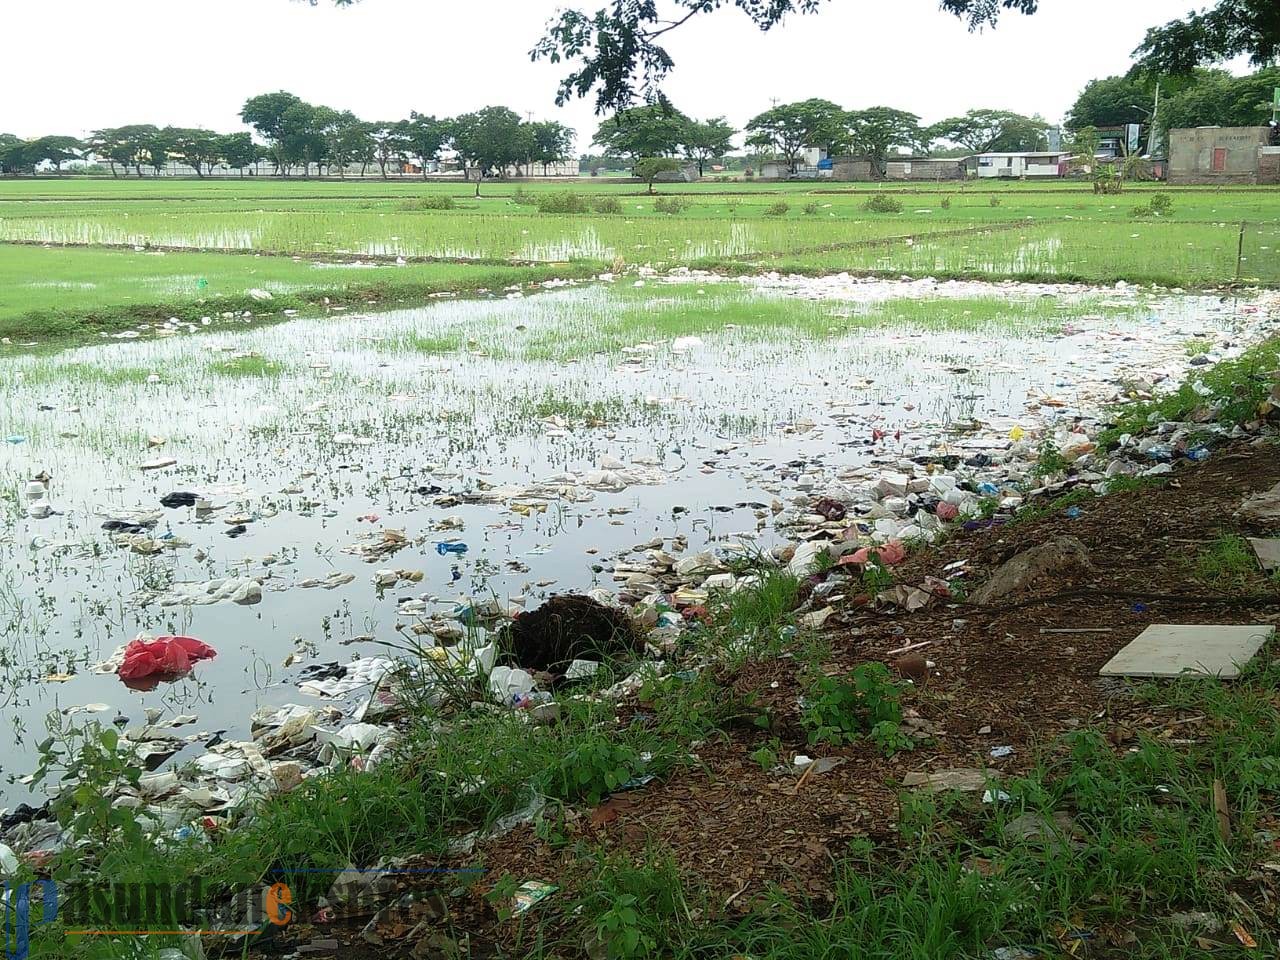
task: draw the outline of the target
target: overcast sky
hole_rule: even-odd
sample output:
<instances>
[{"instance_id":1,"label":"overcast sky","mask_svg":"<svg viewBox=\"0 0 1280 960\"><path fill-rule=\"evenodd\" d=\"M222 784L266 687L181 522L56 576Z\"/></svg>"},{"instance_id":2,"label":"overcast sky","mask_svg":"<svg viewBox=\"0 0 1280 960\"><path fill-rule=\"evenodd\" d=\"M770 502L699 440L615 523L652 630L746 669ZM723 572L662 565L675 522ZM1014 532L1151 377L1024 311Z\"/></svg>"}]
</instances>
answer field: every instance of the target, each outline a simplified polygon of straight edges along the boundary
<instances>
[{"instance_id":1,"label":"overcast sky","mask_svg":"<svg viewBox=\"0 0 1280 960\"><path fill-rule=\"evenodd\" d=\"M556 109L553 95L564 66L530 62L528 52L557 8L570 4L597 9L605 0L370 0L344 9L280 0L0 0L7 84L0 96L0 133L83 135L96 128L134 123L206 127L223 132L242 129L237 113L246 97L280 89L370 119L399 119L413 110L448 116L496 103L577 129L579 150L585 150L598 122L590 101ZM665 89L677 107L698 118L724 114L738 127L777 98L781 103L820 95L850 108L884 105L908 109L930 122L976 107L1003 108L1059 121L1087 80L1124 71L1147 28L1184 14L1194 0L1043 0L1035 17L1007 13L996 30L971 35L963 23L939 10L937 0L829 0L817 16L793 17L765 35L733 8L697 18L667 38L677 67Z\"/></svg>"}]
</instances>

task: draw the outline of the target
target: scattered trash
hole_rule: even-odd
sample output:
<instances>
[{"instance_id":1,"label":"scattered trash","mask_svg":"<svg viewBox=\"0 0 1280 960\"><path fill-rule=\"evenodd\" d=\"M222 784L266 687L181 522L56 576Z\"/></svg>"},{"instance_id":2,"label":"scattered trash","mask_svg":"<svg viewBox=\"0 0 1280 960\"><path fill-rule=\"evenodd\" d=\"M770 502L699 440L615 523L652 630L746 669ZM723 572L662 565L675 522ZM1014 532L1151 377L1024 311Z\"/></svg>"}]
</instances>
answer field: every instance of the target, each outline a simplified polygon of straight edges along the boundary
<instances>
[{"instance_id":1,"label":"scattered trash","mask_svg":"<svg viewBox=\"0 0 1280 960\"><path fill-rule=\"evenodd\" d=\"M513 894L511 912L513 917L520 916L551 896L558 890L557 886L548 883L537 881L529 881L520 885Z\"/></svg>"},{"instance_id":2,"label":"scattered trash","mask_svg":"<svg viewBox=\"0 0 1280 960\"><path fill-rule=\"evenodd\" d=\"M989 769L985 770L973 768L953 768L921 773L913 772L905 775L902 786L926 789L931 792L944 792L950 790L962 792L974 792L985 789L988 783L1001 777L999 771Z\"/></svg>"}]
</instances>

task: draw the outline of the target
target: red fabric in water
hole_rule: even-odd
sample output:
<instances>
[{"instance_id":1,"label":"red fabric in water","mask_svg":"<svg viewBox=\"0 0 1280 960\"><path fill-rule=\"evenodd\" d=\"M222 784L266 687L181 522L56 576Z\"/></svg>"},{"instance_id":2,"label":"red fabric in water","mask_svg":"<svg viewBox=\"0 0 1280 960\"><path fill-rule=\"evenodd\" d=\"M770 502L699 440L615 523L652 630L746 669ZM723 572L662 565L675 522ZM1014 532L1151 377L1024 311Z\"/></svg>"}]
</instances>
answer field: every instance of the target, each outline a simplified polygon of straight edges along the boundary
<instances>
[{"instance_id":1,"label":"red fabric in water","mask_svg":"<svg viewBox=\"0 0 1280 960\"><path fill-rule=\"evenodd\" d=\"M153 640L135 639L126 648L123 661L117 673L124 680L135 680L157 675L180 675L188 673L195 662L216 657L216 650L194 638L183 636L161 636Z\"/></svg>"}]
</instances>

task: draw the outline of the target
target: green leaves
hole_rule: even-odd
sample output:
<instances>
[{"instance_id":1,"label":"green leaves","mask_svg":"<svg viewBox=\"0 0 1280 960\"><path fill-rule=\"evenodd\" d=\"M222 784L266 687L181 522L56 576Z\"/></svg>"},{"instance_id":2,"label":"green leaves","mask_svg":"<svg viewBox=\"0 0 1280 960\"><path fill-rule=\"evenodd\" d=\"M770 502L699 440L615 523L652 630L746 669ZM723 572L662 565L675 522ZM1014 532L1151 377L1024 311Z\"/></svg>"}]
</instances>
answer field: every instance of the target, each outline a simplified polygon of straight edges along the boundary
<instances>
[{"instance_id":1,"label":"green leaves","mask_svg":"<svg viewBox=\"0 0 1280 960\"><path fill-rule=\"evenodd\" d=\"M902 713L900 702L901 688L892 679L887 668L882 663L865 663L844 677L817 676L811 683L806 695L806 705L801 715L801 725L807 730L810 744L826 743L833 746L843 745L866 735L887 755L913 748L915 742L900 732Z\"/></svg>"},{"instance_id":2,"label":"green leaves","mask_svg":"<svg viewBox=\"0 0 1280 960\"><path fill-rule=\"evenodd\" d=\"M593 805L599 803L606 794L616 790L643 770L645 764L639 753L628 744L611 742L602 731L593 730L582 733L578 743L563 753L544 779L543 790L549 795L564 800L584 800Z\"/></svg>"}]
</instances>

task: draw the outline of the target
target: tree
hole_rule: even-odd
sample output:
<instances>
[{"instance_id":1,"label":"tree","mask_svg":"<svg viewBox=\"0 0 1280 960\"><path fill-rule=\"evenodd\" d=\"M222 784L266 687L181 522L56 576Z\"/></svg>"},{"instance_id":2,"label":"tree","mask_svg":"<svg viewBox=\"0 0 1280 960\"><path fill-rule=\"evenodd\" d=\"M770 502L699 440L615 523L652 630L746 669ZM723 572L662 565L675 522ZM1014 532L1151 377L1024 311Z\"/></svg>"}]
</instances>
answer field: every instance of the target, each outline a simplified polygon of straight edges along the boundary
<instances>
[{"instance_id":1,"label":"tree","mask_svg":"<svg viewBox=\"0 0 1280 960\"><path fill-rule=\"evenodd\" d=\"M1036 151L1045 148L1048 125L1040 117L1027 117L1013 112L988 109L969 110L962 116L947 118L928 128L924 134L929 141L944 140L964 147L975 153Z\"/></svg>"},{"instance_id":2,"label":"tree","mask_svg":"<svg viewBox=\"0 0 1280 960\"><path fill-rule=\"evenodd\" d=\"M704 121L688 121L682 138L681 146L686 156L697 163L700 177L704 174L704 166L706 162L723 156L729 152L732 147L732 139L737 131L722 117Z\"/></svg>"},{"instance_id":3,"label":"tree","mask_svg":"<svg viewBox=\"0 0 1280 960\"><path fill-rule=\"evenodd\" d=\"M26 171L35 164L29 164L26 149L27 145L26 141L12 134L0 134L0 174L7 175L16 175Z\"/></svg>"},{"instance_id":4,"label":"tree","mask_svg":"<svg viewBox=\"0 0 1280 960\"><path fill-rule=\"evenodd\" d=\"M1273 63L1280 54L1280 7L1275 0L1219 0L1213 8L1190 13L1186 17L1149 30L1134 55L1139 58L1137 69L1150 75L1187 73L1197 66L1222 62L1238 56L1248 56L1255 67Z\"/></svg>"},{"instance_id":5,"label":"tree","mask_svg":"<svg viewBox=\"0 0 1280 960\"><path fill-rule=\"evenodd\" d=\"M329 116L322 117L326 122L321 132L325 142L325 153L329 163L338 165L341 177L345 178L345 170L348 165L357 162L366 163L372 159L372 144L370 138L370 125L360 120L351 111L331 112Z\"/></svg>"},{"instance_id":6,"label":"tree","mask_svg":"<svg viewBox=\"0 0 1280 960\"><path fill-rule=\"evenodd\" d=\"M516 112L505 107L491 106L478 111L460 116L453 121L451 138L453 147L463 162L463 173L467 175L466 165L470 162L476 173L476 196L480 195L480 183L491 171L497 171L500 176L509 166L517 165L529 156L532 134Z\"/></svg>"},{"instance_id":7,"label":"tree","mask_svg":"<svg viewBox=\"0 0 1280 960\"><path fill-rule=\"evenodd\" d=\"M546 165L564 160L571 155L575 133L573 129L555 121L543 121L529 124L529 129L532 136L532 153L529 159L530 163L541 163L545 171Z\"/></svg>"},{"instance_id":8,"label":"tree","mask_svg":"<svg viewBox=\"0 0 1280 960\"><path fill-rule=\"evenodd\" d=\"M427 175L427 170L430 163L438 158L440 151L449 139L451 131L450 124L433 116L425 115L412 111L409 121L402 121L398 126L406 152L418 160L424 180Z\"/></svg>"},{"instance_id":9,"label":"tree","mask_svg":"<svg viewBox=\"0 0 1280 960\"><path fill-rule=\"evenodd\" d=\"M278 172L287 172L288 167L286 141L286 113L294 106L303 103L299 97L284 91L254 96L245 102L240 114L241 120L254 129L265 142Z\"/></svg>"},{"instance_id":10,"label":"tree","mask_svg":"<svg viewBox=\"0 0 1280 960\"><path fill-rule=\"evenodd\" d=\"M198 177L204 178L204 165L211 167L219 160L219 136L207 130L192 128L166 128L162 133L168 140L173 154L183 160L194 169Z\"/></svg>"},{"instance_id":11,"label":"tree","mask_svg":"<svg viewBox=\"0 0 1280 960\"><path fill-rule=\"evenodd\" d=\"M88 150L96 157L107 162L113 177L117 177L116 164L124 165L126 177L128 168L134 157L132 146L128 140L122 133L122 128L104 128L92 132L87 143Z\"/></svg>"},{"instance_id":12,"label":"tree","mask_svg":"<svg viewBox=\"0 0 1280 960\"><path fill-rule=\"evenodd\" d=\"M32 167L46 161L53 164L56 172L61 172L61 165L68 160L80 158L84 150L84 145L78 138L53 135L41 137L27 143L23 150L27 165Z\"/></svg>"},{"instance_id":13,"label":"tree","mask_svg":"<svg viewBox=\"0 0 1280 960\"><path fill-rule=\"evenodd\" d=\"M1265 69L1248 76L1236 77L1225 71L1198 68L1186 77L1187 81L1160 102L1158 121L1161 130L1218 124L1224 126L1253 126L1266 124L1272 115L1272 91L1280 84L1280 68Z\"/></svg>"},{"instance_id":14,"label":"tree","mask_svg":"<svg viewBox=\"0 0 1280 960\"><path fill-rule=\"evenodd\" d=\"M746 127L748 145L770 152L793 169L805 147L818 147L833 151L843 147L847 137L847 111L828 100L813 98L801 102L776 106L751 119Z\"/></svg>"},{"instance_id":15,"label":"tree","mask_svg":"<svg viewBox=\"0 0 1280 960\"><path fill-rule=\"evenodd\" d=\"M668 103L657 103L623 110L601 124L592 142L603 148L606 155L630 159L633 163L642 157L665 157L677 154L691 120Z\"/></svg>"},{"instance_id":16,"label":"tree","mask_svg":"<svg viewBox=\"0 0 1280 960\"><path fill-rule=\"evenodd\" d=\"M873 107L847 114L849 147L854 153L866 156L879 176L885 176L889 151L895 147L918 148L925 138L917 115L908 112L886 107Z\"/></svg>"},{"instance_id":17,"label":"tree","mask_svg":"<svg viewBox=\"0 0 1280 960\"><path fill-rule=\"evenodd\" d=\"M373 144L373 156L379 166L383 180L388 178L387 169L388 165L398 161L407 154L409 147L404 137L403 130L400 123L379 122L370 125L370 138Z\"/></svg>"},{"instance_id":18,"label":"tree","mask_svg":"<svg viewBox=\"0 0 1280 960\"><path fill-rule=\"evenodd\" d=\"M787 13L811 14L822 6L822 0L676 0L677 16L667 21L655 0L615 0L609 8L599 9L593 14L580 9L563 10L548 26L546 34L531 51L532 60L569 61L578 65L560 84L555 98L558 106L596 90L596 112L601 114L625 109L641 95L650 100L657 96L659 84L675 64L658 40L694 17L733 4L765 32L779 23ZM994 24L1002 10L1011 9L1033 14L1040 0L941 0L942 9L968 19L971 30ZM352 0L334 0L344 6Z\"/></svg>"},{"instance_id":19,"label":"tree","mask_svg":"<svg viewBox=\"0 0 1280 960\"><path fill-rule=\"evenodd\" d=\"M1085 126L1104 127L1118 126L1130 123L1146 123L1152 114L1154 107L1153 91L1142 81L1125 76L1114 76L1091 81L1081 93L1067 115L1065 126L1072 131Z\"/></svg>"},{"instance_id":20,"label":"tree","mask_svg":"<svg viewBox=\"0 0 1280 960\"><path fill-rule=\"evenodd\" d=\"M160 135L159 127L149 124L134 124L101 132L111 134L110 148L117 161L125 166L127 176L128 167L132 166L138 176L142 177L142 165L151 161L152 155L151 151Z\"/></svg>"},{"instance_id":21,"label":"tree","mask_svg":"<svg viewBox=\"0 0 1280 960\"><path fill-rule=\"evenodd\" d=\"M281 142L287 170L293 165L299 163L303 164L303 177L309 176L311 164L316 164L318 175L322 165L329 160L328 146L324 130L336 122L337 112L329 108L298 101L286 109L281 117Z\"/></svg>"},{"instance_id":22,"label":"tree","mask_svg":"<svg viewBox=\"0 0 1280 960\"><path fill-rule=\"evenodd\" d=\"M231 169L238 170L242 176L245 169L258 161L262 155L262 149L253 142L250 134L241 132L219 136L217 150L221 162Z\"/></svg>"},{"instance_id":23,"label":"tree","mask_svg":"<svg viewBox=\"0 0 1280 960\"><path fill-rule=\"evenodd\" d=\"M142 135L139 144L139 163L145 163L153 169L154 173L158 176L168 161L175 145L175 129L170 127L159 129L152 127L150 131Z\"/></svg>"},{"instance_id":24,"label":"tree","mask_svg":"<svg viewBox=\"0 0 1280 960\"><path fill-rule=\"evenodd\" d=\"M653 194L654 183L658 176L667 172L674 172L680 170L680 165L678 161L672 158L664 157L648 157L638 159L633 167L636 177L646 182L648 186L648 193Z\"/></svg>"}]
</instances>

